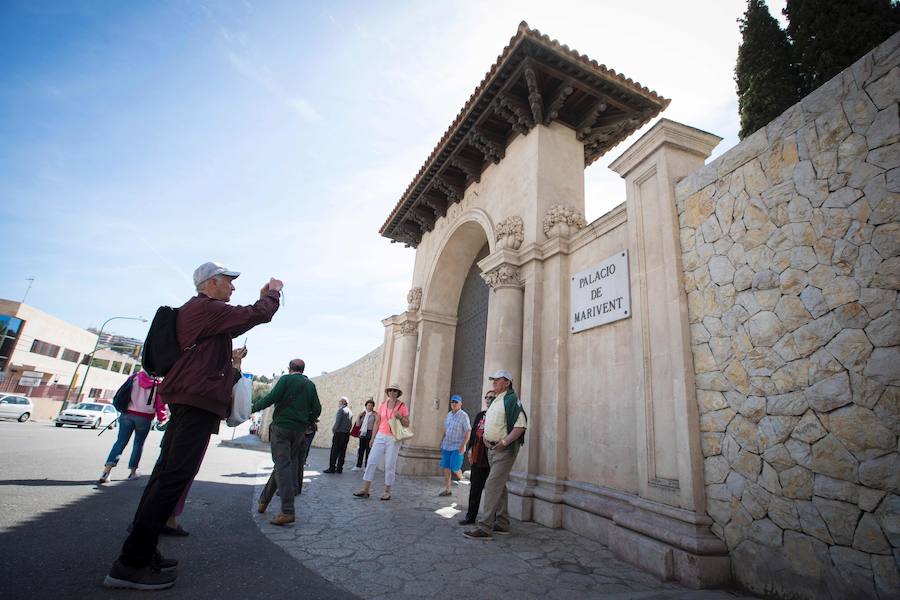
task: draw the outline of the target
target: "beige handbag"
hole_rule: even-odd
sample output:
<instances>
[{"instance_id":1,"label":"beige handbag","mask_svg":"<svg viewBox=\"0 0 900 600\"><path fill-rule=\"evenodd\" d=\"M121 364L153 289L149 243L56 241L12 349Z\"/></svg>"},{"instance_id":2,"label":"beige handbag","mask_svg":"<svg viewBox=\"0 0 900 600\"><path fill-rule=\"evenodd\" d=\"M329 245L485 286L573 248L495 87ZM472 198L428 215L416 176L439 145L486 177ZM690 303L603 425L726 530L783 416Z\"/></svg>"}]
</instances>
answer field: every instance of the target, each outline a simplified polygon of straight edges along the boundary
<instances>
[{"instance_id":1,"label":"beige handbag","mask_svg":"<svg viewBox=\"0 0 900 600\"><path fill-rule=\"evenodd\" d=\"M411 427L404 427L398 417L395 416L389 420L389 425L393 436L397 442L401 442L414 436L414 433ZM395 415L399 409L399 405L395 411Z\"/></svg>"}]
</instances>

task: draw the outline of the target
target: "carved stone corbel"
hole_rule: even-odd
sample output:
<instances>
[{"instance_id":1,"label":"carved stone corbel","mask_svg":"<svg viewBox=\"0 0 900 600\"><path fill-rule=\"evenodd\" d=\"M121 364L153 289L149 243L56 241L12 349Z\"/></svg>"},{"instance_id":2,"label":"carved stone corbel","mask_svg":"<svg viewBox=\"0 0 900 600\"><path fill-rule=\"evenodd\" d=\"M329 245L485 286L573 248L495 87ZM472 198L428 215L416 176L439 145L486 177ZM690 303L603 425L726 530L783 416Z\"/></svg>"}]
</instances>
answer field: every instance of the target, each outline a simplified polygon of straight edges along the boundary
<instances>
[{"instance_id":1,"label":"carved stone corbel","mask_svg":"<svg viewBox=\"0 0 900 600\"><path fill-rule=\"evenodd\" d=\"M548 238L557 237L568 237L588 225L582 211L572 207L560 205L552 205L543 218L543 229L545 234Z\"/></svg>"},{"instance_id":2,"label":"carved stone corbel","mask_svg":"<svg viewBox=\"0 0 900 600\"><path fill-rule=\"evenodd\" d=\"M420 310L423 293L422 287L412 287L407 294L408 310L410 312L416 312Z\"/></svg>"},{"instance_id":3,"label":"carved stone corbel","mask_svg":"<svg viewBox=\"0 0 900 600\"><path fill-rule=\"evenodd\" d=\"M524 240L524 223L521 217L513 215L499 222L496 229L496 240L499 249L507 249L518 250Z\"/></svg>"}]
</instances>

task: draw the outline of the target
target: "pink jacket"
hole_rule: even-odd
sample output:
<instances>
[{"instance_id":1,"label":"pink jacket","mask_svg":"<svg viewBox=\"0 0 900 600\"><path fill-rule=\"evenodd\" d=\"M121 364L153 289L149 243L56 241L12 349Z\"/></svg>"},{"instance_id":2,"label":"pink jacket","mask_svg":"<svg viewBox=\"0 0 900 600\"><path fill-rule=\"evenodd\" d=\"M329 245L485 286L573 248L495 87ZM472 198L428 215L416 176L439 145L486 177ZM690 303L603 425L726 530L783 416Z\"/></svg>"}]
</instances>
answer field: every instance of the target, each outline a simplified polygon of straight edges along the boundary
<instances>
[{"instance_id":1,"label":"pink jacket","mask_svg":"<svg viewBox=\"0 0 900 600\"><path fill-rule=\"evenodd\" d=\"M141 370L134 378L134 382L131 393L131 399L127 411L128 413L152 418L155 412L156 417L159 422L165 421L167 417L167 410L165 402L161 397L159 393L159 381L148 375L145 371ZM151 402L150 396L152 392L153 398Z\"/></svg>"}]
</instances>

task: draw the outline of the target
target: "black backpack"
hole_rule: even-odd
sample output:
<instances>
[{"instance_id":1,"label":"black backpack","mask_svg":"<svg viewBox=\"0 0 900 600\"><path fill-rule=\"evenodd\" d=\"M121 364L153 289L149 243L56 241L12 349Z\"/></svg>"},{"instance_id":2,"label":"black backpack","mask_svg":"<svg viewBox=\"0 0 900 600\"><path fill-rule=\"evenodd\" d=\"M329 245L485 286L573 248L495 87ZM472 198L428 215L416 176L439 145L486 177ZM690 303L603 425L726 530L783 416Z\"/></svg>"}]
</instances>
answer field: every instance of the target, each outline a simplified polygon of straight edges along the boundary
<instances>
[{"instance_id":1,"label":"black backpack","mask_svg":"<svg viewBox=\"0 0 900 600\"><path fill-rule=\"evenodd\" d=\"M124 413L127 409L129 404L135 376L129 376L116 392L113 398L113 405L119 413Z\"/></svg>"},{"instance_id":2,"label":"black backpack","mask_svg":"<svg viewBox=\"0 0 900 600\"><path fill-rule=\"evenodd\" d=\"M160 306L157 311L151 323L142 351L141 363L144 370L153 377L164 377L182 354L182 350L178 343L176 335L176 321L178 309L167 306Z\"/></svg>"}]
</instances>

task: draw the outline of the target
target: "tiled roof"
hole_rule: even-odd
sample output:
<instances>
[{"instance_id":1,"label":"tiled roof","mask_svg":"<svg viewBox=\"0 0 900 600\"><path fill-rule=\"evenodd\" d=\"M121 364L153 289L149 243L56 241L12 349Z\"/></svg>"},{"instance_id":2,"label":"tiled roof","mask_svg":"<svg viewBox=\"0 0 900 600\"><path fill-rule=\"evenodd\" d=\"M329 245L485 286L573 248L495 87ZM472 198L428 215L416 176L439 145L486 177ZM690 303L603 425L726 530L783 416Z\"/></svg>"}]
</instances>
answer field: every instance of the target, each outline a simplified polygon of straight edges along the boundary
<instances>
[{"instance_id":1,"label":"tiled roof","mask_svg":"<svg viewBox=\"0 0 900 600\"><path fill-rule=\"evenodd\" d=\"M409 185L380 230L383 235L388 235L389 228L405 205L410 202L410 196L421 180L434 165L435 160L448 142L460 128L504 66L514 55L517 49L527 41L535 42L557 54L573 61L594 75L630 93L641 97L657 107L657 113L668 105L670 101L637 82L607 67L535 29L531 29L526 22L522 20L516 32L465 104L432 151ZM629 134L650 120L646 117L641 124L626 133Z\"/></svg>"}]
</instances>

